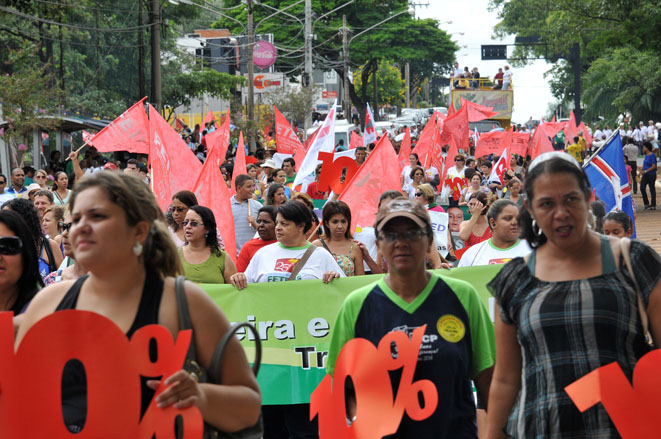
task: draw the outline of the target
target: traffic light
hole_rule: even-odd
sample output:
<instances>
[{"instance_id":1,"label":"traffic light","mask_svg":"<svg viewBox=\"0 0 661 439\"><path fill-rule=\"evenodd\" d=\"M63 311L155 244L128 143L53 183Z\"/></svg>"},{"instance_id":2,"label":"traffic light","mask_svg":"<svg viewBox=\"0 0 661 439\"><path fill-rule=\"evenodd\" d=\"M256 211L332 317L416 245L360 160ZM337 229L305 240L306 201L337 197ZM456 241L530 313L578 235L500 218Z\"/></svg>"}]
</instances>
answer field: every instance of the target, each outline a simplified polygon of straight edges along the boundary
<instances>
[{"instance_id":1,"label":"traffic light","mask_svg":"<svg viewBox=\"0 0 661 439\"><path fill-rule=\"evenodd\" d=\"M481 60L507 60L507 45L481 45Z\"/></svg>"}]
</instances>

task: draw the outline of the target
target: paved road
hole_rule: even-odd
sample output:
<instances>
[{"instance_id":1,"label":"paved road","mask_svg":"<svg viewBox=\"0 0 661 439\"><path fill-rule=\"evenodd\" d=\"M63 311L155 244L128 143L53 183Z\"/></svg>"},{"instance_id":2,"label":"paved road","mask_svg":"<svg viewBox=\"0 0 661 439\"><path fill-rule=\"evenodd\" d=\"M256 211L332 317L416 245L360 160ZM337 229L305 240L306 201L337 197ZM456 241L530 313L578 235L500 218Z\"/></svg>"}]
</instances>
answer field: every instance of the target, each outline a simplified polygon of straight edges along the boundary
<instances>
[{"instance_id":1,"label":"paved road","mask_svg":"<svg viewBox=\"0 0 661 439\"><path fill-rule=\"evenodd\" d=\"M633 194L636 207L636 216L637 238L645 242L656 250L661 255L661 210L651 211L644 211L642 197L639 190L638 194ZM661 180L658 179L656 183L657 205L657 209L661 209Z\"/></svg>"}]
</instances>

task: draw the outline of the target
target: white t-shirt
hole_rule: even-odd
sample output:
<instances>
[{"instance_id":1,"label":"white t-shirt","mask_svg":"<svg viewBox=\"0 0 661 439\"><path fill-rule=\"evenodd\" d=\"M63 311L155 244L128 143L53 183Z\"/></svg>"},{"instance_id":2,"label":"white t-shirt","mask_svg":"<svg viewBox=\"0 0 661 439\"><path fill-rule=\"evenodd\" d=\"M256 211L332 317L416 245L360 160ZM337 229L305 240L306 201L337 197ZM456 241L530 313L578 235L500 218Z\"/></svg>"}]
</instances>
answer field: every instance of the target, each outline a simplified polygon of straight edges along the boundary
<instances>
[{"instance_id":1,"label":"white t-shirt","mask_svg":"<svg viewBox=\"0 0 661 439\"><path fill-rule=\"evenodd\" d=\"M245 272L247 283L255 283L287 281L296 263L300 260L307 249L311 244L301 247L285 247L276 242L261 248L253 256ZM307 279L322 279L324 273L331 270L339 273L341 278L346 276L333 257L327 250L318 247L310 256L307 262L297 276L296 280Z\"/></svg>"},{"instance_id":2,"label":"white t-shirt","mask_svg":"<svg viewBox=\"0 0 661 439\"><path fill-rule=\"evenodd\" d=\"M353 235L354 239L364 244L367 249L369 253L371 258L375 261L377 260L377 251L375 231L373 227L367 226L369 227L363 227L360 231L356 231ZM365 271L372 271L365 261L364 266Z\"/></svg>"},{"instance_id":3,"label":"white t-shirt","mask_svg":"<svg viewBox=\"0 0 661 439\"><path fill-rule=\"evenodd\" d=\"M434 179L439 173L438 169L433 166L431 166L425 171L426 177L430 180L434 180Z\"/></svg>"},{"instance_id":4,"label":"white t-shirt","mask_svg":"<svg viewBox=\"0 0 661 439\"><path fill-rule=\"evenodd\" d=\"M0 206L5 202L11 200L15 198L13 195L5 192L5 193L0 194Z\"/></svg>"},{"instance_id":5,"label":"white t-shirt","mask_svg":"<svg viewBox=\"0 0 661 439\"><path fill-rule=\"evenodd\" d=\"M528 255L532 251L526 240L519 240L512 246L506 249L501 249L494 246L491 238L487 240L472 246L463 254L459 262L458 267L463 267L483 265L498 264L505 263L516 257L522 257Z\"/></svg>"},{"instance_id":6,"label":"white t-shirt","mask_svg":"<svg viewBox=\"0 0 661 439\"><path fill-rule=\"evenodd\" d=\"M411 167L410 165L406 165L402 171L402 175L404 178L404 185L406 185L410 184L412 180L410 176L411 171Z\"/></svg>"}]
</instances>

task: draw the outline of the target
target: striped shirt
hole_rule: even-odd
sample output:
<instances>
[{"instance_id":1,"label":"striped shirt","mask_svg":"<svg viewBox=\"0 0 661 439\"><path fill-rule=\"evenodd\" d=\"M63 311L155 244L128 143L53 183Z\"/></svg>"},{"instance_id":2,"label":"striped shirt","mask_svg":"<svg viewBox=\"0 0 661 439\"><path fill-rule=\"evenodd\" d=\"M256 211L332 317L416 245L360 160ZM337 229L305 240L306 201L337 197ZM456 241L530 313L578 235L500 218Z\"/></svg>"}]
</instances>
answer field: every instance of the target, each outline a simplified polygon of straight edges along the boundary
<instances>
[{"instance_id":1,"label":"striped shirt","mask_svg":"<svg viewBox=\"0 0 661 439\"><path fill-rule=\"evenodd\" d=\"M582 413L574 406L564 388L593 370L616 361L630 380L637 360L647 352L638 312L636 293L630 276L623 262L614 272L586 279L557 282L547 282L536 279L522 258L516 258L507 264L488 286L495 296L503 322L515 326L522 356L522 375L521 388L506 427L506 431L512 438L577 439L592 438L607 439L620 437L602 404L598 404ZM631 245L631 259L646 307L651 292L661 276L661 259L657 253L645 244L634 240Z\"/></svg>"}]
</instances>

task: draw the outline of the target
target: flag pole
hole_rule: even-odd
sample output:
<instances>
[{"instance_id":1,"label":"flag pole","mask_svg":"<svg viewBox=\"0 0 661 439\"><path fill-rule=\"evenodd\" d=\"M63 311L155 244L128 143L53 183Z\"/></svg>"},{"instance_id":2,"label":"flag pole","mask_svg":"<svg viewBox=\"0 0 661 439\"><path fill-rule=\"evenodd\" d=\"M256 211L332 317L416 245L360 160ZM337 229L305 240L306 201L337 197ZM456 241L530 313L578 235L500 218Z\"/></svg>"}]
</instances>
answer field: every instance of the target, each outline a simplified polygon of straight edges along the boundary
<instances>
[{"instance_id":1,"label":"flag pole","mask_svg":"<svg viewBox=\"0 0 661 439\"><path fill-rule=\"evenodd\" d=\"M589 159L584 162L583 167L584 168L586 168L594 158L595 156L599 154L604 147L609 144L609 143L615 136L619 134L619 129L617 129L613 131L613 132L607 139L604 143L604 144L600 146L596 152L589 157Z\"/></svg>"}]
</instances>

